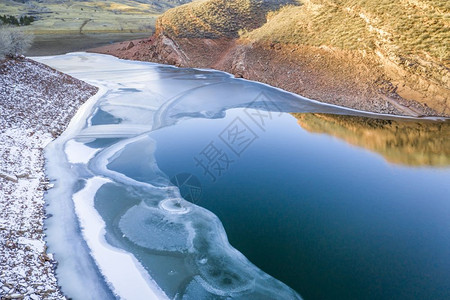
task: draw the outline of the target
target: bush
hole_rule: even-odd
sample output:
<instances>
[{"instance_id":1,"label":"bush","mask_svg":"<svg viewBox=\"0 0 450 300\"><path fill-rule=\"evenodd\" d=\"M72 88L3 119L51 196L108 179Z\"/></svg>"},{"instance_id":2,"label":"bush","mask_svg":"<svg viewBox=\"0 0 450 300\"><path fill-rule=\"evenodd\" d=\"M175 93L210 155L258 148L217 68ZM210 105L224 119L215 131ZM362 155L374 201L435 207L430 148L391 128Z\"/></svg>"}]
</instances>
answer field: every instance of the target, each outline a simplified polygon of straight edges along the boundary
<instances>
[{"instance_id":1,"label":"bush","mask_svg":"<svg viewBox=\"0 0 450 300\"><path fill-rule=\"evenodd\" d=\"M32 35L24 32L21 29L3 26L0 26L0 59L5 57L15 58L19 56L24 54L30 47L32 43Z\"/></svg>"},{"instance_id":2,"label":"bush","mask_svg":"<svg viewBox=\"0 0 450 300\"><path fill-rule=\"evenodd\" d=\"M8 25L23 26L31 25L31 23L35 21L35 17L34 16L30 16L24 15L26 16L21 16L19 19L14 16L10 15L2 15L4 16L0 16L0 24Z\"/></svg>"},{"instance_id":3,"label":"bush","mask_svg":"<svg viewBox=\"0 0 450 300\"><path fill-rule=\"evenodd\" d=\"M4 24L16 25L19 26L19 21L15 16L3 15L4 16L0 16L0 21Z\"/></svg>"}]
</instances>

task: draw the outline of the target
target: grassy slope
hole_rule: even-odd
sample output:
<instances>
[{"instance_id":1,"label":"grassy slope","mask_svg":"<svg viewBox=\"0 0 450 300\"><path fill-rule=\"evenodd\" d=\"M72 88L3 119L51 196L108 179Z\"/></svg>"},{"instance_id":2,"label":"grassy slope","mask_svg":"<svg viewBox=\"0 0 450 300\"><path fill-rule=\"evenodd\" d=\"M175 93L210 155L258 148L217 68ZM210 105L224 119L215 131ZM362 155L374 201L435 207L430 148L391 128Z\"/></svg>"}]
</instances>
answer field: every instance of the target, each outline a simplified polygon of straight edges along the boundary
<instances>
[{"instance_id":1,"label":"grassy slope","mask_svg":"<svg viewBox=\"0 0 450 300\"><path fill-rule=\"evenodd\" d=\"M450 57L450 2L443 0L400 0L396 1L388 0L303 0L301 6L295 7L287 7L269 16L269 22L262 27L248 34L248 37L257 40L269 40L287 43L304 44L316 46L328 45L345 49L372 50L378 47L388 47L404 54L422 55L443 63L449 63Z\"/></svg>"},{"instance_id":2,"label":"grassy slope","mask_svg":"<svg viewBox=\"0 0 450 300\"><path fill-rule=\"evenodd\" d=\"M324 45L347 50L356 50L368 53L375 53L382 57L386 57L402 68L430 79L445 87L450 89L450 79L449 75L450 61L450 2L445 0L401 0L397 1L385 0L302 0L301 6L293 7L286 7L268 16L269 20L265 25L245 35L245 37L253 41L265 41L316 46Z\"/></svg>"},{"instance_id":3,"label":"grassy slope","mask_svg":"<svg viewBox=\"0 0 450 300\"><path fill-rule=\"evenodd\" d=\"M384 48L405 55L416 55L448 66L450 62L450 2L445 0L298 0L287 1L254 0L199 0L170 10L161 17L160 22L163 30L178 37L214 37L229 36L236 37L241 29L249 31L242 36L255 41L265 41L316 46L326 45L343 49L372 51L378 48Z\"/></svg>"},{"instance_id":4,"label":"grassy slope","mask_svg":"<svg viewBox=\"0 0 450 300\"><path fill-rule=\"evenodd\" d=\"M186 38L206 38L235 37L239 37L239 31L243 29L248 30L255 29L263 25L266 21L266 16L267 12L277 9L284 4L295 2L292 0L268 1L260 0L199 0L188 4L177 7L166 12L158 21L159 28L169 35Z\"/></svg>"},{"instance_id":5,"label":"grassy slope","mask_svg":"<svg viewBox=\"0 0 450 300\"><path fill-rule=\"evenodd\" d=\"M173 37L196 37L200 38L241 37L241 42L265 44L279 44L334 49L347 52L356 57L365 57L371 69L375 65L385 74L384 78L392 83L396 91L401 97L427 104L439 113L450 114L450 0L302 0L282 1L260 0L199 0L167 11L157 22L158 29Z\"/></svg>"}]
</instances>

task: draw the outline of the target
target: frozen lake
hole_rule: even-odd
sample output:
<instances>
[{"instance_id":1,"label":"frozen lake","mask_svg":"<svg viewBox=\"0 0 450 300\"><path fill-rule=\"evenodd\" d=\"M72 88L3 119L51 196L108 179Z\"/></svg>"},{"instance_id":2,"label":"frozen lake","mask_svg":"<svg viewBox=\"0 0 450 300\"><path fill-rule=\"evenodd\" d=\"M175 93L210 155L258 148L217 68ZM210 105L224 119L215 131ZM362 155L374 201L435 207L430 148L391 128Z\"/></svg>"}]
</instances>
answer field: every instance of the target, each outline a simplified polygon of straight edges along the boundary
<instances>
[{"instance_id":1,"label":"frozen lake","mask_svg":"<svg viewBox=\"0 0 450 300\"><path fill-rule=\"evenodd\" d=\"M450 297L450 149L449 145L450 123L444 120L415 120L373 115L319 103L261 84L234 78L222 72L177 68L155 64L120 60L109 56L82 53L34 59L100 87L99 94L84 105L63 135L46 149L48 175L56 185L47 195L48 212L53 216L46 221L49 248L59 262L57 274L64 293L74 299L251 299L446 298Z\"/></svg>"}]
</instances>

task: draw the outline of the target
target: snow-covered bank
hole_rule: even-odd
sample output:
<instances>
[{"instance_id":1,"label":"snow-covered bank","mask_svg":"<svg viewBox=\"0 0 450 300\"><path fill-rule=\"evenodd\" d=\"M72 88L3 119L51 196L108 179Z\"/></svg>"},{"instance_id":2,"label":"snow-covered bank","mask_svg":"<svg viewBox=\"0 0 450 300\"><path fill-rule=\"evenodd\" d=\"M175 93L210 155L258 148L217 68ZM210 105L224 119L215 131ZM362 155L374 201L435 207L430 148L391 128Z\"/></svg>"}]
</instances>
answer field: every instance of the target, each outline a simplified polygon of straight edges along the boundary
<instances>
[{"instance_id":1,"label":"snow-covered bank","mask_svg":"<svg viewBox=\"0 0 450 300\"><path fill-rule=\"evenodd\" d=\"M58 287L54 271L55 262L51 254L47 253L44 239L43 224L45 216L43 195L45 191L51 186L46 180L43 170L44 162L43 149L51 140L62 132L80 105L95 93L97 89L85 83L28 59L0 61L0 230L0 299L60 299L64 298Z\"/></svg>"}]
</instances>

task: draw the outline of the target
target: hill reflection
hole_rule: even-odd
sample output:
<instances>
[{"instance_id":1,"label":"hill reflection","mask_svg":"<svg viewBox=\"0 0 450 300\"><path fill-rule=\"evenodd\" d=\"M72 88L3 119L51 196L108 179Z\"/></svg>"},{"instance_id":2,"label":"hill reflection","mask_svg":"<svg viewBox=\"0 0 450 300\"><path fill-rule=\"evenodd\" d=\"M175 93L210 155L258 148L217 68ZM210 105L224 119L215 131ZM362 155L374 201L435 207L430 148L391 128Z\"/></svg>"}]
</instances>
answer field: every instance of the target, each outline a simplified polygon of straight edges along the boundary
<instances>
[{"instance_id":1,"label":"hill reflection","mask_svg":"<svg viewBox=\"0 0 450 300\"><path fill-rule=\"evenodd\" d=\"M299 125L306 130L313 133L322 133L334 136L345 141L350 144L361 147L380 154L389 162L397 164L412 166L450 166L450 122L415 121L407 120L385 120L351 116L319 114L302 114L296 113L292 115L297 118Z\"/></svg>"}]
</instances>

